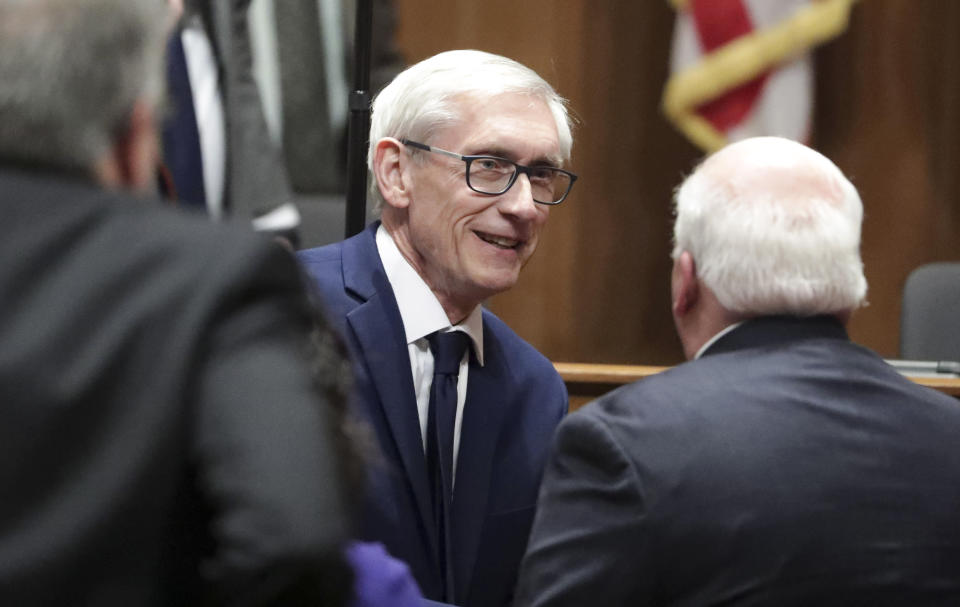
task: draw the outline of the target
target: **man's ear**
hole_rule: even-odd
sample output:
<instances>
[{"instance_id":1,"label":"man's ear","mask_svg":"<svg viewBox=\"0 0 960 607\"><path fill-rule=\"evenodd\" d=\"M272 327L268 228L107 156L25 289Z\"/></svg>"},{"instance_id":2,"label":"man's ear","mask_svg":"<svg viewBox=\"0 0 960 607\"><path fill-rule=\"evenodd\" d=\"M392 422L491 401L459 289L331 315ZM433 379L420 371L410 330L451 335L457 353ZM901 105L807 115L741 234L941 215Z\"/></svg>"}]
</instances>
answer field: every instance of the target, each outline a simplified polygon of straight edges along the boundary
<instances>
[{"instance_id":1,"label":"man's ear","mask_svg":"<svg viewBox=\"0 0 960 607\"><path fill-rule=\"evenodd\" d=\"M695 261L689 252L683 251L674 263L672 278L672 300L673 312L676 317L681 317L687 314L697 303L700 297L700 292Z\"/></svg>"},{"instance_id":2,"label":"man's ear","mask_svg":"<svg viewBox=\"0 0 960 607\"><path fill-rule=\"evenodd\" d=\"M131 111L127 127L120 135L114 146L114 157L119 174L120 186L138 192L148 192L156 186L156 174L159 156L158 143L158 134L153 109L150 103L142 99L136 102Z\"/></svg>"},{"instance_id":3,"label":"man's ear","mask_svg":"<svg viewBox=\"0 0 960 607\"><path fill-rule=\"evenodd\" d=\"M394 208L406 208L410 202L409 181L407 174L410 166L409 159L404 153L403 144L395 138L387 137L378 141L374 149L373 172L382 196L387 205Z\"/></svg>"}]
</instances>

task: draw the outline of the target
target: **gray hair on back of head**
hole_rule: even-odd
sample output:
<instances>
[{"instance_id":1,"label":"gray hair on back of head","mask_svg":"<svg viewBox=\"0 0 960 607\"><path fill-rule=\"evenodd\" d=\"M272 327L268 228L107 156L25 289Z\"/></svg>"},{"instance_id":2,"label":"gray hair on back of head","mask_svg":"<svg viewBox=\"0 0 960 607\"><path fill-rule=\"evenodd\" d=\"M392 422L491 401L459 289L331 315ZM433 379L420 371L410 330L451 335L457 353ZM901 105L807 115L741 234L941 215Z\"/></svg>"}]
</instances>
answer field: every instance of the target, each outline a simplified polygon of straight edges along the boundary
<instances>
[{"instance_id":1,"label":"gray hair on back of head","mask_svg":"<svg viewBox=\"0 0 960 607\"><path fill-rule=\"evenodd\" d=\"M87 173L101 156L109 151L126 125L135 102L142 97L158 104L164 91L163 44L169 25L169 9L163 0L0 0L0 161Z\"/></svg>"},{"instance_id":2,"label":"gray hair on back of head","mask_svg":"<svg viewBox=\"0 0 960 607\"><path fill-rule=\"evenodd\" d=\"M829 159L804 145L784 139L764 137L733 144L729 150L747 150L721 166L712 165L709 157L675 192L674 260L684 251L690 252L696 264L697 273L726 310L750 316L785 314L803 316L850 311L862 305L868 288L859 251L863 208L857 189Z\"/></svg>"}]
</instances>

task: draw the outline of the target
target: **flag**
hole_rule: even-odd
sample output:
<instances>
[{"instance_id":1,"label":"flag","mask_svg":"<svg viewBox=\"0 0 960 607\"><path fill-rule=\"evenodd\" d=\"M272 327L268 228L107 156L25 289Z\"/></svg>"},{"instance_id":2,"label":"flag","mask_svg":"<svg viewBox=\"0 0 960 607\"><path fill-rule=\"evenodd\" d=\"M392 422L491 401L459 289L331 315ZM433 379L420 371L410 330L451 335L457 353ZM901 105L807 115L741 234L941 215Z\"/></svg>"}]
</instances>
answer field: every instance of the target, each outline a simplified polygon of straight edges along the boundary
<instances>
[{"instance_id":1,"label":"flag","mask_svg":"<svg viewBox=\"0 0 960 607\"><path fill-rule=\"evenodd\" d=\"M667 116L690 140L708 152L718 149L730 141L758 135L777 135L804 142L810 137L813 103L813 69L810 49L844 32L854 0L670 0L677 12L671 58L671 74L664 91L662 105Z\"/></svg>"}]
</instances>

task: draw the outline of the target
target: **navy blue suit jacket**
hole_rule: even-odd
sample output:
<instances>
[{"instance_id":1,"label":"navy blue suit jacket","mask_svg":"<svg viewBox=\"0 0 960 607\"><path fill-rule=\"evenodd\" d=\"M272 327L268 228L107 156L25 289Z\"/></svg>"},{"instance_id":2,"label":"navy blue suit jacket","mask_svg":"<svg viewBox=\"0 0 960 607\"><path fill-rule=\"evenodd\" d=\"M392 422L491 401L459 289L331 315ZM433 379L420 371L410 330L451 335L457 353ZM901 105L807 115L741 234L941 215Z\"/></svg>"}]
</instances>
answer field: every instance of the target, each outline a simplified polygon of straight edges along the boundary
<instances>
[{"instance_id":1,"label":"navy blue suit jacket","mask_svg":"<svg viewBox=\"0 0 960 607\"><path fill-rule=\"evenodd\" d=\"M851 342L836 319L771 317L749 321L717 340L701 358L610 393L566 418L558 430L518 587L517 605L527 607L749 605L753 606L862 605L960 605L960 402L910 381L873 353Z\"/></svg>"},{"instance_id":2,"label":"navy blue suit jacket","mask_svg":"<svg viewBox=\"0 0 960 607\"><path fill-rule=\"evenodd\" d=\"M554 429L568 408L567 389L549 361L487 310L483 310L484 367L471 355L460 441L452 519L456 605L489 607L511 603L519 563L526 545L540 483ZM437 540L433 531L428 479L407 344L396 300L380 261L375 242L377 222L359 234L341 243L299 252L299 259L316 284L330 321L346 339L355 363L355 412L372 427L384 460L373 468L361 528L361 538L383 542L392 554L408 562L426 598L439 599L442 576L435 558Z\"/></svg>"}]
</instances>

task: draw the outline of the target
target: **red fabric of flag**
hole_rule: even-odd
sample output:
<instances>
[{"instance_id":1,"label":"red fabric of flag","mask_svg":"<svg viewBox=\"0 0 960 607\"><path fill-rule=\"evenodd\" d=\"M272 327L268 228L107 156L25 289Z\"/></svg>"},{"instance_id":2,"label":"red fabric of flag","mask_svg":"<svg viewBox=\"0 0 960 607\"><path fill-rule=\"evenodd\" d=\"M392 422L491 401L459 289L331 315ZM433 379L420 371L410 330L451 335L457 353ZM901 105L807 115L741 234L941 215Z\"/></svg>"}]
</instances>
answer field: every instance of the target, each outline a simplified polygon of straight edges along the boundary
<instances>
[{"instance_id":1,"label":"red fabric of flag","mask_svg":"<svg viewBox=\"0 0 960 607\"><path fill-rule=\"evenodd\" d=\"M691 11L703 52L709 52L753 31L754 26L743 0L692 0ZM729 91L720 97L698 107L696 111L719 130L725 132L743 121L759 98L768 75L764 74Z\"/></svg>"}]
</instances>

